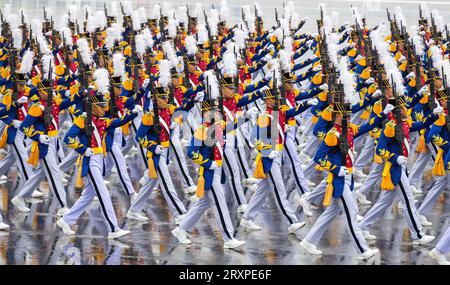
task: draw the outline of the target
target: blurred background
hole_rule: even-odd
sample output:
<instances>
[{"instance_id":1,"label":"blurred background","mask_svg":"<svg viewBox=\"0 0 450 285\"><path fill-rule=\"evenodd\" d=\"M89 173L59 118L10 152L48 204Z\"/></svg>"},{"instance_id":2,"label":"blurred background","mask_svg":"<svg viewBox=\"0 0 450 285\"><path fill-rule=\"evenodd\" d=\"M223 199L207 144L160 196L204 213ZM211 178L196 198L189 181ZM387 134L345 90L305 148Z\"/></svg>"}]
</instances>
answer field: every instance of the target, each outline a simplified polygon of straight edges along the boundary
<instances>
[{"instance_id":1,"label":"blurred background","mask_svg":"<svg viewBox=\"0 0 450 285\"><path fill-rule=\"evenodd\" d=\"M386 19L386 7L394 14L395 6L400 6L408 26L417 24L417 20L419 13L419 4L425 4L430 12L434 10L438 11L443 18L445 23L449 23L450 9L450 1L441 0L427 1L401 0L320 0L316 1L306 0L294 0L295 10L302 18L307 17L309 19L303 29L309 32L315 32L317 29L316 20L320 16L319 3L325 3L328 13L336 12L339 13L339 22L344 23L345 21L352 22L351 5L356 6L361 14L367 16L367 22L370 26L375 25ZM25 17L30 18L42 17L42 7L45 6L51 10L49 14L55 13L56 17L62 13L66 12L69 6L74 4L80 7L87 5L94 9L103 9L103 3L119 2L120 1L98 0L27 0L0 0L0 6L3 10L6 3L11 5L11 13L17 13L21 7L25 9ZM273 25L275 21L275 7L281 12L283 1L276 0L259 0L258 2L261 6L264 13L264 20L267 26ZM228 0L228 4L230 8L231 24L234 24L240 20L242 5L253 5L254 1L242 0ZM172 3L174 7L188 3L193 7L194 3L198 2L209 8L214 4L218 7L220 4L220 0L213 1L209 0L186 1L184 0L167 0L166 2ZM136 7L146 7L148 15L153 5L164 1L140 0L128 0ZM288 1L284 1L287 5ZM203 21L202 16L200 21Z\"/></svg>"}]
</instances>

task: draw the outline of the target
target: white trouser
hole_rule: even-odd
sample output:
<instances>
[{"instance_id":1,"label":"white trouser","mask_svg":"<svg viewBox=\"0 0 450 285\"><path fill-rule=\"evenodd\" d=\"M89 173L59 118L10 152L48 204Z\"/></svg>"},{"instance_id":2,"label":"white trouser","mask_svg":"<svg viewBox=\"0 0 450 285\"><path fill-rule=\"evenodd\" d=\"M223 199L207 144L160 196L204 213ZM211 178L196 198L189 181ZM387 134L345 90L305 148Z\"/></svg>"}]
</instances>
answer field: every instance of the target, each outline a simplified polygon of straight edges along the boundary
<instances>
[{"instance_id":1,"label":"white trouser","mask_svg":"<svg viewBox=\"0 0 450 285\"><path fill-rule=\"evenodd\" d=\"M60 170L65 173L66 172L67 172L72 168L76 166L76 160L78 159L79 153L74 150L71 150L61 163L59 165Z\"/></svg>"},{"instance_id":2,"label":"white trouser","mask_svg":"<svg viewBox=\"0 0 450 285\"><path fill-rule=\"evenodd\" d=\"M223 240L227 241L232 239L234 234L234 230L230 215L221 184L221 168L215 170L212 185L210 189L205 189L205 196L194 203L189 209L185 217L180 224L180 228L185 231L191 231L192 229L202 217L205 211L214 203L214 209L215 215Z\"/></svg>"},{"instance_id":3,"label":"white trouser","mask_svg":"<svg viewBox=\"0 0 450 285\"><path fill-rule=\"evenodd\" d=\"M246 204L247 202L246 198L243 191L243 187L237 160L236 155L236 149L231 146L226 146L224 150L223 161L223 169L226 175L226 182L227 187L224 189L231 188L233 195L238 205Z\"/></svg>"},{"instance_id":4,"label":"white trouser","mask_svg":"<svg viewBox=\"0 0 450 285\"><path fill-rule=\"evenodd\" d=\"M414 198L411 191L409 183L403 168L400 181L398 185L396 185L394 190L382 190L375 204L366 214L360 224L361 229L366 230L381 217L397 198L404 206L404 212L412 238L415 239L419 239L423 236L422 227L417 216L417 210L414 203Z\"/></svg>"},{"instance_id":5,"label":"white trouser","mask_svg":"<svg viewBox=\"0 0 450 285\"><path fill-rule=\"evenodd\" d=\"M380 164L373 163L371 171L370 169L370 171L359 191L364 194L367 195L372 187L381 181L382 174L384 167L385 162L384 162Z\"/></svg>"},{"instance_id":6,"label":"white trouser","mask_svg":"<svg viewBox=\"0 0 450 285\"><path fill-rule=\"evenodd\" d=\"M86 183L85 189L80 197L72 207L68 213L64 215L64 221L71 225L75 224L78 219L96 195L99 199L101 211L106 221L108 232L116 232L119 228L110 195L104 182L103 172L104 164L103 154L95 154L90 157L88 173L84 180Z\"/></svg>"},{"instance_id":7,"label":"white trouser","mask_svg":"<svg viewBox=\"0 0 450 285\"><path fill-rule=\"evenodd\" d=\"M373 157L375 149L375 145L374 144L375 140L372 136L367 136L367 137L364 144L361 149L357 158L355 162L354 167L356 169L362 170L365 166L373 162ZM359 139L358 137L357 142Z\"/></svg>"},{"instance_id":8,"label":"white trouser","mask_svg":"<svg viewBox=\"0 0 450 285\"><path fill-rule=\"evenodd\" d=\"M281 173L281 157L277 157L273 162L271 168L267 174L265 179L259 181L257 188L253 195L243 216L247 220L255 220L263 205L267 199L271 188L275 199L276 204L285 221L290 225L298 222L298 219L288 201L285 187Z\"/></svg>"},{"instance_id":9,"label":"white trouser","mask_svg":"<svg viewBox=\"0 0 450 285\"><path fill-rule=\"evenodd\" d=\"M177 125L172 131L170 142L170 151L169 149L170 156L173 160L182 188L185 189L191 186L195 185L191 177L190 176L187 164L185 153L181 144L180 138L181 130L181 126Z\"/></svg>"},{"instance_id":10,"label":"white trouser","mask_svg":"<svg viewBox=\"0 0 450 285\"><path fill-rule=\"evenodd\" d=\"M419 154L417 159L413 165L409 174L409 181L411 185L413 185L421 182L424 174L424 171L427 165L430 161L430 158L433 163L436 157L438 149L437 148L434 144L430 143L429 143L427 144L426 145L427 151Z\"/></svg>"},{"instance_id":11,"label":"white trouser","mask_svg":"<svg viewBox=\"0 0 450 285\"><path fill-rule=\"evenodd\" d=\"M324 233L336 216L343 212L353 241L359 253L363 253L369 249L367 243L364 238L361 230L356 220L357 210L355 206L355 199L350 189L350 176L347 176L342 196L337 199L332 198L331 203L319 217L314 224L308 233L305 238L307 241L317 245Z\"/></svg>"},{"instance_id":12,"label":"white trouser","mask_svg":"<svg viewBox=\"0 0 450 285\"><path fill-rule=\"evenodd\" d=\"M286 139L283 151L283 158L284 162L288 165L294 177L297 192L301 195L305 193L310 191L308 185L308 183L303 173L300 160L298 156L296 145L292 137L288 136Z\"/></svg>"},{"instance_id":13,"label":"white trouser","mask_svg":"<svg viewBox=\"0 0 450 285\"><path fill-rule=\"evenodd\" d=\"M447 228L444 234L441 238L439 242L437 243L436 248L438 251L444 254L446 254L450 253L450 227L447 227Z\"/></svg>"},{"instance_id":14,"label":"white trouser","mask_svg":"<svg viewBox=\"0 0 450 285\"><path fill-rule=\"evenodd\" d=\"M429 213L433 208L442 192L445 190L443 189L449 189L450 183L450 174L447 174L443 176L434 176L435 178L435 182L432 187L427 193L427 194L425 198L418 209L418 213L422 215L425 215Z\"/></svg>"},{"instance_id":15,"label":"white trouser","mask_svg":"<svg viewBox=\"0 0 450 285\"><path fill-rule=\"evenodd\" d=\"M112 171L113 166L116 166L118 176L121 184L127 195L131 195L135 194L135 192L130 178L127 169L127 164L123 155L121 148L122 136L122 131L118 127L115 131L113 144L110 151L107 154L105 161L105 177L109 177Z\"/></svg>"},{"instance_id":16,"label":"white trouser","mask_svg":"<svg viewBox=\"0 0 450 285\"><path fill-rule=\"evenodd\" d=\"M56 146L57 142L57 137L50 137L50 142L48 146L48 152L45 158L39 159L39 164L33 171L29 178L25 183L23 188L18 195L18 196L23 198L27 198L31 197L32 192L38 187L40 182L46 177L50 188L57 199L58 203L60 207L66 207L67 203L65 190L62 184L60 171L56 160L57 154Z\"/></svg>"},{"instance_id":17,"label":"white trouser","mask_svg":"<svg viewBox=\"0 0 450 285\"><path fill-rule=\"evenodd\" d=\"M7 154L1 162L0 160L0 176L8 172L14 163L16 163L18 167L20 175L24 181L28 180L30 176L32 171L30 166L27 162L28 158L27 151L23 143L24 135L21 131L17 131L16 136L12 144L8 146L8 150Z\"/></svg>"},{"instance_id":18,"label":"white trouser","mask_svg":"<svg viewBox=\"0 0 450 285\"><path fill-rule=\"evenodd\" d=\"M156 186L159 184L162 193L166 201L174 216L178 216L187 212L183 204L178 197L176 192L166 163L167 155L167 149L165 148L159 159L159 164L157 170L157 179L147 179L145 184L141 188L135 201L130 205L130 211L135 212L140 212L144 207L150 195Z\"/></svg>"}]
</instances>

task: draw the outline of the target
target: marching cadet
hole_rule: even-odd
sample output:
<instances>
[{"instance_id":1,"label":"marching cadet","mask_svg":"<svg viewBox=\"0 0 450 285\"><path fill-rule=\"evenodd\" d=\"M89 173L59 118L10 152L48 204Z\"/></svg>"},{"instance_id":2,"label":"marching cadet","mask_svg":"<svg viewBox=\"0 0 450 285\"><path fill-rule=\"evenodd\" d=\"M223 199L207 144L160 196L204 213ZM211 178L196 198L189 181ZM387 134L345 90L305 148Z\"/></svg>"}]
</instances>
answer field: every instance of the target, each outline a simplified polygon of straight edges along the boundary
<instances>
[{"instance_id":1,"label":"marching cadet","mask_svg":"<svg viewBox=\"0 0 450 285\"><path fill-rule=\"evenodd\" d=\"M161 60L159 64L159 73L158 86L150 86L152 95L155 97L152 103L153 107L153 111L144 114L136 135L136 139L143 148L147 149L148 168L145 173L143 186L140 190L136 198L132 203L127 213L127 218L140 221L146 221L149 219L141 213L150 195L157 185L161 187L163 195L174 216L175 220L177 224L184 218L186 211L185 207L178 197L169 172L167 162L168 151L170 143L172 115L174 114L175 106L168 103L169 96L169 85L171 82L171 76L170 71L171 65L168 60Z\"/></svg>"},{"instance_id":2,"label":"marching cadet","mask_svg":"<svg viewBox=\"0 0 450 285\"><path fill-rule=\"evenodd\" d=\"M394 201L397 198L405 206L404 211L413 242L413 244L418 245L426 244L434 240L434 236L423 234L422 227L417 212L414 200L406 174L406 166L409 147L408 142L410 130L414 130L414 126L409 126L405 119L407 115L404 108L405 102L403 96L397 95L397 98L392 98L388 101L397 108L395 116L391 116L390 120L383 128L376 148L376 152L385 162L382 174L381 187L381 193L376 203L364 216L359 225L367 239L376 239L375 236L369 233L368 229L386 210ZM436 110L436 113L442 112L442 108Z\"/></svg>"},{"instance_id":3,"label":"marching cadet","mask_svg":"<svg viewBox=\"0 0 450 285\"><path fill-rule=\"evenodd\" d=\"M200 127L196 129L195 133L187 150L187 154L194 162L200 166L196 195L199 199L191 206L179 226L171 232L178 240L181 244L191 244L191 240L188 239L187 235L202 217L205 211L213 205L216 219L219 226L225 249L238 248L246 243L234 238L234 230L221 182L223 174L222 164L223 154L223 131L230 128L222 126L222 114L218 113L219 103L217 100L219 91L219 86L214 74L209 70L207 90L202 102L202 117L204 121ZM234 120L230 123L235 124Z\"/></svg>"},{"instance_id":4,"label":"marching cadet","mask_svg":"<svg viewBox=\"0 0 450 285\"><path fill-rule=\"evenodd\" d=\"M340 212L344 212L351 235L352 240L356 247L359 254L359 259L364 260L372 257L379 252L378 249L371 249L369 248L361 230L356 222L357 210L355 199L351 192L353 188L354 181L351 173L352 167L353 149L353 140L355 135L366 133L368 128L361 126L357 128L350 127L349 118L351 112L350 103L345 103L341 89L337 86L334 96L334 126L326 135L314 157L314 161L329 173L326 181L327 185L325 194L323 200L323 204L326 208L316 221L314 225L299 245L305 248L310 254L317 255L323 254L316 246L332 221Z\"/></svg>"},{"instance_id":5,"label":"marching cadet","mask_svg":"<svg viewBox=\"0 0 450 285\"><path fill-rule=\"evenodd\" d=\"M277 84L277 80L274 73L273 84L273 89L264 91L264 98L266 106L266 110L258 116L257 123L253 129L251 139L252 143L259 152L256 161L254 177L262 180L259 182L257 187L240 222L243 227L250 230L261 230L261 227L254 222L263 204L268 197L269 193L268 188L272 189L278 209L282 214L284 219L288 224L288 231L293 234L306 224L299 221L287 199L286 190L284 184L277 181L283 181L281 173L281 155L285 141L286 127L288 120L307 110L311 106L315 105L319 102L316 98L309 100L305 103L301 103L289 109L281 99Z\"/></svg>"},{"instance_id":6,"label":"marching cadet","mask_svg":"<svg viewBox=\"0 0 450 285\"><path fill-rule=\"evenodd\" d=\"M0 106L1 121L6 125L0 139L0 148L5 148L8 146L9 150L5 158L0 163L0 175L5 174L15 162L17 164L20 174L23 181L27 181L31 174L31 169L27 162L27 151L23 143L24 137L23 133L19 129L20 125L26 116L27 110L27 102L30 89L26 85L27 75L30 71L33 58L32 52L26 52L23 58L20 70L16 70L6 78L11 88L8 88L4 94ZM10 60L9 73L15 63L14 54ZM31 197L41 197L43 193L34 191ZM13 100L15 94L17 97Z\"/></svg>"},{"instance_id":7,"label":"marching cadet","mask_svg":"<svg viewBox=\"0 0 450 285\"><path fill-rule=\"evenodd\" d=\"M24 199L30 197L43 178L46 177L49 182L49 186L56 198L60 208L56 214L62 215L68 211L65 191L61 180L61 176L57 161L57 138L59 126L59 115L60 111L66 109L75 102L70 98L62 99L60 94L54 92L53 67L52 55L47 55L42 58L42 65L44 73L44 79L37 83L37 93L30 98L33 104L29 105L28 113L20 126L20 130L29 138L33 141L29 158L27 163L35 167L29 178L25 183L23 188L18 195L14 197L11 201L17 208L20 212L29 212L30 210L26 205Z\"/></svg>"},{"instance_id":8,"label":"marching cadet","mask_svg":"<svg viewBox=\"0 0 450 285\"><path fill-rule=\"evenodd\" d=\"M113 239L129 234L129 231L121 229L118 224L110 196L103 179L104 167L104 158L106 155L107 144L111 145L113 141L113 137L115 129L125 124L134 118L139 111L139 107L133 108L132 112L127 111L121 118L112 119L105 117L108 102L107 95L109 80L106 70L103 74L98 74L96 82L97 90L93 91L94 85L87 89L84 101L85 103L85 113L75 119L74 123L67 133L64 139L65 143L80 154L81 160L79 164L78 175L77 179L85 178L86 183L83 193L73 206L57 221L57 225L62 228L63 232L68 235L76 234L71 227L79 218L86 208L92 201L95 195L99 199L101 211L105 219L108 232L108 238Z\"/></svg>"}]
</instances>

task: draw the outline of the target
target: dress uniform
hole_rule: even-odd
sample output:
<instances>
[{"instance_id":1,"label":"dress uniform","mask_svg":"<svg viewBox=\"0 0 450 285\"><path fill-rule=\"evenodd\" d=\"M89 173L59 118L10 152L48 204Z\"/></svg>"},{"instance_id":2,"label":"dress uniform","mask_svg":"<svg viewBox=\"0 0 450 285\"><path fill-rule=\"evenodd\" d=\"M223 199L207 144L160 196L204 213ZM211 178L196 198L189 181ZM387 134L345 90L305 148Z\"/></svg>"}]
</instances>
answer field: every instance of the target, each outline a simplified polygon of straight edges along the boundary
<instances>
[{"instance_id":1,"label":"dress uniform","mask_svg":"<svg viewBox=\"0 0 450 285\"><path fill-rule=\"evenodd\" d=\"M196 131L187 150L187 154L194 162L200 166L196 195L199 199L191 206L179 226L171 232L178 240L181 244L190 244L191 242L187 237L187 233L196 225L207 209L214 205L214 212L224 244L224 248L234 248L242 246L245 242L234 239L234 230L221 182L223 174L222 164L223 156L223 131L224 127L219 120L221 116L217 116L217 111L219 103L213 99L213 94L208 94L202 103L202 110L204 118L211 118L211 112L216 112L212 115L216 118L211 122L204 122ZM214 135L210 139L208 134L211 133L211 127ZM219 88L219 85L214 88Z\"/></svg>"},{"instance_id":2,"label":"dress uniform","mask_svg":"<svg viewBox=\"0 0 450 285\"><path fill-rule=\"evenodd\" d=\"M64 139L68 146L78 152L81 160L79 164L78 175L78 179L85 178L86 184L85 188L81 196L70 209L57 223L62 229L64 233L70 235L76 233L69 227L74 224L92 201L95 195L98 197L102 213L105 219L108 232L108 238L118 238L130 232L119 228L110 195L103 180L103 175L105 166L104 157L106 155L107 145L112 145L113 141L113 137L115 129L125 124L134 118L139 109L134 108L132 113L124 114L122 118L111 119L104 117L107 104L105 98L106 94L88 89L88 93L86 98L86 114L76 118L74 124L67 133ZM92 132L89 137L87 127L92 127ZM92 108L92 117L90 117L88 108Z\"/></svg>"},{"instance_id":3,"label":"dress uniform","mask_svg":"<svg viewBox=\"0 0 450 285\"><path fill-rule=\"evenodd\" d=\"M278 209L289 226L289 233L294 233L306 224L299 221L287 199L286 189L283 183L277 183L277 181L282 181L281 168L282 153L285 140L286 129L285 128L289 119L293 118L306 110L312 105L317 104L317 99L312 99L305 103L301 103L292 108L288 109L285 105L278 107L279 94L277 90L266 90L264 96L266 103L266 108L265 112L259 115L255 126L252 132L251 140L258 152L254 175L255 178L262 179L258 185L241 220L240 224L244 227L251 230L259 230L262 228L255 224L254 221L269 193L268 188L272 189ZM269 100L272 104L275 100L275 104L271 106L267 106Z\"/></svg>"}]
</instances>

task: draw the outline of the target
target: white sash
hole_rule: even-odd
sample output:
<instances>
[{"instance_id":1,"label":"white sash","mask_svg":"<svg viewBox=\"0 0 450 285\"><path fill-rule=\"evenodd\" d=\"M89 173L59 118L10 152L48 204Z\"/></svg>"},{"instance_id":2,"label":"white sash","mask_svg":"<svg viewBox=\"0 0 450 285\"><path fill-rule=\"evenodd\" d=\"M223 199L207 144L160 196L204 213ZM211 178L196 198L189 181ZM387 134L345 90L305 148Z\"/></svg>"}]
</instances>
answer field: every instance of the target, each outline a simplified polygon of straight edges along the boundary
<instances>
[{"instance_id":1,"label":"white sash","mask_svg":"<svg viewBox=\"0 0 450 285\"><path fill-rule=\"evenodd\" d=\"M167 124L161 116L159 116L159 121L163 126L164 127L168 134L170 134L170 132L169 128Z\"/></svg>"}]
</instances>

